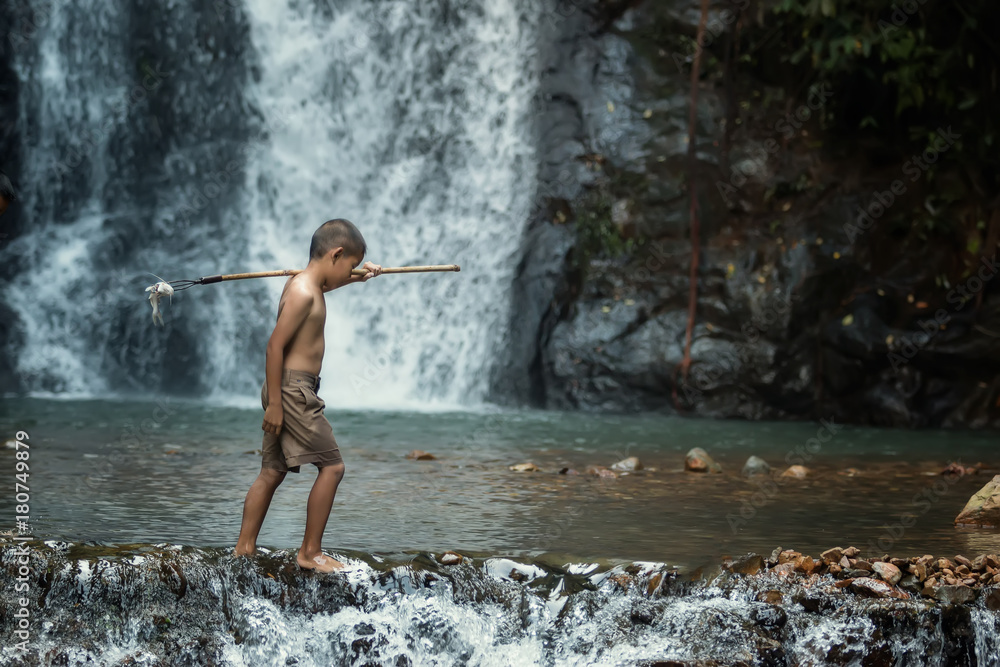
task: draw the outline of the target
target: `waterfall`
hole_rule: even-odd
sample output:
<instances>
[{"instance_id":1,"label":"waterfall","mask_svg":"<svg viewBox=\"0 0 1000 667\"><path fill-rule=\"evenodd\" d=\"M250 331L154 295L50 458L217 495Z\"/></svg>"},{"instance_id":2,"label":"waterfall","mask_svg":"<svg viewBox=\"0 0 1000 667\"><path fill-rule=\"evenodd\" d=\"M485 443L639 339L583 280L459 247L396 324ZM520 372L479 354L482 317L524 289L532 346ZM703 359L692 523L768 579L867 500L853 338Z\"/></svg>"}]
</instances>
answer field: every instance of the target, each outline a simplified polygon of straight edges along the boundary
<instances>
[{"instance_id":1,"label":"waterfall","mask_svg":"<svg viewBox=\"0 0 1000 667\"><path fill-rule=\"evenodd\" d=\"M173 24L151 27L142 0L122 0L119 7L94 2L56 3L15 61L24 86L21 104L25 233L1 250L3 262L17 265L1 298L19 315L18 336L7 345L25 388L35 393L76 396L134 393L193 393L256 405L266 345L284 279L194 287L164 305L167 327L154 329L144 292L154 272L170 280L218 273L305 267L311 233L325 220L344 216L356 223L367 239L369 260L386 265L458 263L462 273L383 277L329 293L322 394L329 406L394 407L480 404L509 316L509 290L537 173L531 110L538 83L534 30L537 18L525 0L498 2L280 2L223 0L181 13Z\"/></svg>"}]
</instances>

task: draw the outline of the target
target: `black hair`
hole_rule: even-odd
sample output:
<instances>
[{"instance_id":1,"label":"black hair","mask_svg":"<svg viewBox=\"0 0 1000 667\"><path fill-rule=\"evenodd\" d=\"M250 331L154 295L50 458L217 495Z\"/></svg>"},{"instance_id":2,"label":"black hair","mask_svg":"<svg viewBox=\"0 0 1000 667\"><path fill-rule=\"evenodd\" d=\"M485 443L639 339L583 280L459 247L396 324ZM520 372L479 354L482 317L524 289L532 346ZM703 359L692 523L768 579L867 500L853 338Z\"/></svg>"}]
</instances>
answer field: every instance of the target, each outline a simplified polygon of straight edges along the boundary
<instances>
[{"instance_id":1,"label":"black hair","mask_svg":"<svg viewBox=\"0 0 1000 667\"><path fill-rule=\"evenodd\" d=\"M310 247L310 260L321 258L333 248L343 247L348 256L353 256L363 259L367 250L366 243L361 233L354 224L345 219L333 219L322 224L313 234Z\"/></svg>"},{"instance_id":2,"label":"black hair","mask_svg":"<svg viewBox=\"0 0 1000 667\"><path fill-rule=\"evenodd\" d=\"M12 184L6 174L0 171L0 197L1 197L9 202L17 201L17 197Z\"/></svg>"}]
</instances>

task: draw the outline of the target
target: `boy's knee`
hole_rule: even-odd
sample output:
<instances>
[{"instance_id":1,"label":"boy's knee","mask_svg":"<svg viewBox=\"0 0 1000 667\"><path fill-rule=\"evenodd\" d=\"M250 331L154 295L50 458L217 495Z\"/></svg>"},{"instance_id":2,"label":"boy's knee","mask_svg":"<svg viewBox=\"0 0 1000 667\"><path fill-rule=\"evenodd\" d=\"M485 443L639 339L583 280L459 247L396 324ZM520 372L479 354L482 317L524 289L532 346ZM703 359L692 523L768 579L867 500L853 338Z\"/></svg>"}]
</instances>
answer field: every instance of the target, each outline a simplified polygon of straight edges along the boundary
<instances>
[{"instance_id":1,"label":"boy's knee","mask_svg":"<svg viewBox=\"0 0 1000 667\"><path fill-rule=\"evenodd\" d=\"M323 471L327 471L328 474L332 474L342 478L346 469L344 463L333 464L333 465L324 466L319 470Z\"/></svg>"},{"instance_id":2,"label":"boy's knee","mask_svg":"<svg viewBox=\"0 0 1000 667\"><path fill-rule=\"evenodd\" d=\"M260 477L267 482L275 485L280 484L285 477L287 472L269 468L262 468L260 472Z\"/></svg>"}]
</instances>

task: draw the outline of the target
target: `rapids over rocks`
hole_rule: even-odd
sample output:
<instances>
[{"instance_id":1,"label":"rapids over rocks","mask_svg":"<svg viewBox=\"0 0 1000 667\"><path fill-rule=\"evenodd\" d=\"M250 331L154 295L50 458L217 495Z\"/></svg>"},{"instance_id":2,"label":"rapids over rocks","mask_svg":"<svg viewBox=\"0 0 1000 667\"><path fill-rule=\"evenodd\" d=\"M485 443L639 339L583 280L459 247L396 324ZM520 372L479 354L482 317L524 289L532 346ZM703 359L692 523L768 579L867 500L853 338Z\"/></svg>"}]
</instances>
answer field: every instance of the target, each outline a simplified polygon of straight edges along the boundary
<instances>
[{"instance_id":1,"label":"rapids over rocks","mask_svg":"<svg viewBox=\"0 0 1000 667\"><path fill-rule=\"evenodd\" d=\"M252 560L234 558L229 549L203 549L171 544L107 546L49 541L28 543L30 597L35 610L28 653L18 656L8 641L2 653L6 665L650 665L991 665L1000 660L1000 624L987 594L974 601L946 604L915 596L908 600L871 598L833 585L832 579L756 574L682 572L668 564L652 562L574 561L553 553L533 560L498 555L415 552L384 554L334 551L350 568L330 576L298 571L292 551L263 552ZM0 631L6 639L14 636L17 599L7 585L0 598ZM0 567L7 582L18 576L17 547L8 540L0 551Z\"/></svg>"}]
</instances>

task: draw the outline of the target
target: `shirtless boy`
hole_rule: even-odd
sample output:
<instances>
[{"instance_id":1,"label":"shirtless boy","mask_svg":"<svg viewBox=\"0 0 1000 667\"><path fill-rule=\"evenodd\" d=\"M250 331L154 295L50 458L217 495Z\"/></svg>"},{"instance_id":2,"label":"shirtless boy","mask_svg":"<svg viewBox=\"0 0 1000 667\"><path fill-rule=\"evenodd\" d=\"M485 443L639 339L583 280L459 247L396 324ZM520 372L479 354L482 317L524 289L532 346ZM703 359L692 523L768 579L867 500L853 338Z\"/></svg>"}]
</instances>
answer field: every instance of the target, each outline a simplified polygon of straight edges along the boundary
<instances>
[{"instance_id":1,"label":"shirtless boy","mask_svg":"<svg viewBox=\"0 0 1000 667\"><path fill-rule=\"evenodd\" d=\"M316 395L324 351L325 293L347 284L366 281L382 272L382 266L368 262L364 263L365 275L351 275L366 254L366 244L359 230L348 220L336 219L321 224L312 237L309 263L304 270L287 281L279 302L277 322L266 348L265 379L261 394L262 404L265 410L263 425L262 468L245 499L241 531L235 550L236 555L256 554L256 541L274 492L289 471L298 473L302 464L313 463L319 470L308 499L305 535L297 556L300 568L328 572L345 568L344 564L322 553L321 541L337 490L346 469L329 423L323 413L325 402Z\"/></svg>"}]
</instances>

